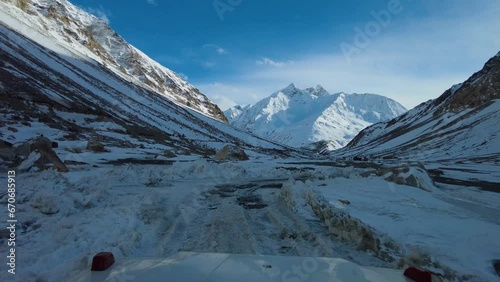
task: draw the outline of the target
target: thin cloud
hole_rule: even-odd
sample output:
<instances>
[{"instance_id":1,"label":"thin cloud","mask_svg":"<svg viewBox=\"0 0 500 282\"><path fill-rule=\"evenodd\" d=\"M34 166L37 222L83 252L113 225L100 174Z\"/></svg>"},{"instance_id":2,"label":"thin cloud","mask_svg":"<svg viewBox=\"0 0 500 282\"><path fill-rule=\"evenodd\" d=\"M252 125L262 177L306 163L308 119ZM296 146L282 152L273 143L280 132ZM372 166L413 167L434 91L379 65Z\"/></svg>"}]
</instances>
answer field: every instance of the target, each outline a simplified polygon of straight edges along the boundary
<instances>
[{"instance_id":1,"label":"thin cloud","mask_svg":"<svg viewBox=\"0 0 500 282\"><path fill-rule=\"evenodd\" d=\"M224 111L232 107L237 105L236 102L227 97L223 95L216 95L212 97L212 101L214 101L219 107L222 111Z\"/></svg>"},{"instance_id":2,"label":"thin cloud","mask_svg":"<svg viewBox=\"0 0 500 282\"><path fill-rule=\"evenodd\" d=\"M158 2L157 4L156 0L146 0L147 4L154 6L158 6Z\"/></svg>"},{"instance_id":3,"label":"thin cloud","mask_svg":"<svg viewBox=\"0 0 500 282\"><path fill-rule=\"evenodd\" d=\"M269 66L278 68L285 67L291 65L295 64L294 63L293 61L289 61L285 62L275 61L269 58L262 58L261 60L257 60L256 63L257 65L262 66Z\"/></svg>"},{"instance_id":4,"label":"thin cloud","mask_svg":"<svg viewBox=\"0 0 500 282\"><path fill-rule=\"evenodd\" d=\"M96 7L98 8L90 7L84 8L84 10L98 18L102 20L107 24L111 23L110 22L110 13L106 11L105 10L102 6Z\"/></svg>"},{"instance_id":5,"label":"thin cloud","mask_svg":"<svg viewBox=\"0 0 500 282\"><path fill-rule=\"evenodd\" d=\"M206 62L201 62L201 66L207 69L211 69L215 67L217 64L215 62L211 61L204 61Z\"/></svg>"},{"instance_id":6,"label":"thin cloud","mask_svg":"<svg viewBox=\"0 0 500 282\"><path fill-rule=\"evenodd\" d=\"M180 76L184 81L188 81L189 79L189 77L183 73L179 72L178 74L177 72L178 76Z\"/></svg>"},{"instance_id":7,"label":"thin cloud","mask_svg":"<svg viewBox=\"0 0 500 282\"><path fill-rule=\"evenodd\" d=\"M202 48L211 48L215 50L219 55L225 55L229 53L223 48L222 47L215 44L206 44L202 46L204 47Z\"/></svg>"},{"instance_id":8,"label":"thin cloud","mask_svg":"<svg viewBox=\"0 0 500 282\"><path fill-rule=\"evenodd\" d=\"M184 63L181 59L169 55L165 55L163 54L161 55L155 56L154 59L158 62L165 64L172 65L179 65Z\"/></svg>"},{"instance_id":9,"label":"thin cloud","mask_svg":"<svg viewBox=\"0 0 500 282\"><path fill-rule=\"evenodd\" d=\"M214 82L212 83L195 83L196 86L222 109L224 110L237 104L242 105L254 104L263 98L275 92L277 86L272 83L270 84L264 84L249 85L245 83L226 83Z\"/></svg>"}]
</instances>

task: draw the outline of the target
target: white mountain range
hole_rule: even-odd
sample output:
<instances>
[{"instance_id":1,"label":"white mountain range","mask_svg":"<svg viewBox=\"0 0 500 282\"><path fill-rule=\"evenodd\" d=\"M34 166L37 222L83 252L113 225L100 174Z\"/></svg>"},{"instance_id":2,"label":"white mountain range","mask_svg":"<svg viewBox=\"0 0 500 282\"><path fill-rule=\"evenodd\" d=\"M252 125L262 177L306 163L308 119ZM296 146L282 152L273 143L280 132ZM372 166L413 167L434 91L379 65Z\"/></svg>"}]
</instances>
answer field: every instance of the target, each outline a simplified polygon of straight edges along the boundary
<instances>
[{"instance_id":1,"label":"white mountain range","mask_svg":"<svg viewBox=\"0 0 500 282\"><path fill-rule=\"evenodd\" d=\"M331 94L320 85L302 90L298 88L293 84L252 105L243 107L237 106L229 109L224 112L231 125L250 132L262 137L293 147L308 147L317 142L326 143L329 150L333 150L341 148L348 144L360 131L374 123L389 120L408 111L401 104L384 96L373 94L353 94L339 93Z\"/></svg>"}]
</instances>

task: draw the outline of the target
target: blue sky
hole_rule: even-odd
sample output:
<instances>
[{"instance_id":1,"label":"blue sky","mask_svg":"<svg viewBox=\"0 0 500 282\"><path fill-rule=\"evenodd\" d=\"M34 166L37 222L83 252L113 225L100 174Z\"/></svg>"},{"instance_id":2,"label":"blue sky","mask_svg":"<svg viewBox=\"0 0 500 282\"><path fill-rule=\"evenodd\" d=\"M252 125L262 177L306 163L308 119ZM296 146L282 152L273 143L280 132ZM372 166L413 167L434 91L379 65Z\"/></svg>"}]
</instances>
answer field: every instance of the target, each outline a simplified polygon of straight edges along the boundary
<instances>
[{"instance_id":1,"label":"blue sky","mask_svg":"<svg viewBox=\"0 0 500 282\"><path fill-rule=\"evenodd\" d=\"M110 25L129 42L167 67L181 74L224 109L235 104L247 104L254 103L293 82L299 87L304 88L320 84L332 92L378 93L393 98L408 108L438 96L453 84L464 81L500 50L500 1L441 0L437 1L387 0L334 1L322 0L303 1L241 0L137 0L125 1L105 0L101 1L73 0L71 2L108 21Z\"/></svg>"}]
</instances>

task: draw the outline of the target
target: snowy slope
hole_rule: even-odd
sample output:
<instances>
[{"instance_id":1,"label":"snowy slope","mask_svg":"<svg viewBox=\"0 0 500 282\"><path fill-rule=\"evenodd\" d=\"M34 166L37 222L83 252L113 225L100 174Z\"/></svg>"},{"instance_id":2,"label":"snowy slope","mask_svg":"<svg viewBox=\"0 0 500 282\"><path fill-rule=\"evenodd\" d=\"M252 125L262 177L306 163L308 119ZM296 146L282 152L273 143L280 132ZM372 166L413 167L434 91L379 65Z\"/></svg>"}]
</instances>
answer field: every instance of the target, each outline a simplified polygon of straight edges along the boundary
<instances>
[{"instance_id":1,"label":"snowy slope","mask_svg":"<svg viewBox=\"0 0 500 282\"><path fill-rule=\"evenodd\" d=\"M28 27L47 37L51 38L66 49L77 51L84 60L94 60L105 65L110 70L121 77L138 85L147 88L164 96L219 120L226 121L222 112L219 108L197 89L185 81L178 75L154 61L139 50L129 44L103 21L82 10L65 0L1 0L1 10L5 13L20 20Z\"/></svg>"},{"instance_id":2,"label":"snowy slope","mask_svg":"<svg viewBox=\"0 0 500 282\"><path fill-rule=\"evenodd\" d=\"M493 160L500 155L500 52L486 63L483 69L473 75L464 83L453 86L437 99L421 104L404 115L389 121L376 124L364 130L343 150L336 152L342 155L354 155L419 160L476 159L480 158Z\"/></svg>"},{"instance_id":3,"label":"snowy slope","mask_svg":"<svg viewBox=\"0 0 500 282\"><path fill-rule=\"evenodd\" d=\"M253 105L244 108L237 106L225 111L226 116L233 126L256 134L274 141L294 147L307 147L316 142L326 141L330 150L343 147L361 130L376 122L388 120L404 113L406 109L398 103L388 98L373 94L347 94L343 93L331 94L319 85L314 88L308 88L302 91L292 84L284 89L277 92Z\"/></svg>"},{"instance_id":4,"label":"snowy slope","mask_svg":"<svg viewBox=\"0 0 500 282\"><path fill-rule=\"evenodd\" d=\"M0 69L2 106L0 110L0 139L16 144L42 134L54 141L61 142L57 152L64 161L73 159L82 162L91 162L103 157L91 155L80 156L78 152L84 150L88 140L98 140L106 145L113 157L125 158L132 152L140 154L140 149L157 154L167 149L173 149L180 154L212 155L227 143L237 144L245 149L273 154L269 150L289 151L288 149L235 129L224 123L183 105L168 97L117 74L90 57L87 51L73 47L44 31L33 27L24 17L24 12L0 1L0 50L1 62Z\"/></svg>"},{"instance_id":5,"label":"snowy slope","mask_svg":"<svg viewBox=\"0 0 500 282\"><path fill-rule=\"evenodd\" d=\"M486 63L482 70L474 74L465 82L453 86L438 98L421 104L407 113L390 121L376 124L365 129L343 149L333 152L332 156L349 158L377 160L385 162L410 161L418 161L424 164L434 181L444 184L478 187L483 190L500 192L500 81L500 52Z\"/></svg>"}]
</instances>

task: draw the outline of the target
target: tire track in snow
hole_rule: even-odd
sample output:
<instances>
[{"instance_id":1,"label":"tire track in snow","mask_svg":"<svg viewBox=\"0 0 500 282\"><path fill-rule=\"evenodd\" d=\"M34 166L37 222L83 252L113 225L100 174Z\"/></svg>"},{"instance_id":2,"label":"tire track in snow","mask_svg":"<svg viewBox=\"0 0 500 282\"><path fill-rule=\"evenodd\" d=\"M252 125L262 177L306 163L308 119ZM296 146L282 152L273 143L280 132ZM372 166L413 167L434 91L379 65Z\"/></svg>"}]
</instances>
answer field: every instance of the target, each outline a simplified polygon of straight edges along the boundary
<instances>
[{"instance_id":1,"label":"tire track in snow","mask_svg":"<svg viewBox=\"0 0 500 282\"><path fill-rule=\"evenodd\" d=\"M386 262L381 261L369 253L357 250L356 246L340 241L330 235L326 226L319 220L315 218L309 206L298 206L298 211L291 208L283 200L276 181L259 180L258 182L247 182L235 184L204 184L204 188L187 194L180 200L170 200L171 207L167 209L161 226L159 230L158 254L162 256L169 256L181 251L197 252L249 254L313 257L333 257L347 259L364 265L375 266L388 266ZM246 199L250 202L242 202L241 199ZM256 201L262 198L262 202Z\"/></svg>"},{"instance_id":2,"label":"tire track in snow","mask_svg":"<svg viewBox=\"0 0 500 282\"><path fill-rule=\"evenodd\" d=\"M319 256L329 256L333 253L331 247L327 245L327 240L321 239L315 234L322 227L315 226L312 231L306 220L290 210L279 198L279 189L274 188L258 188L266 185L262 180L257 183L215 185L212 189L197 196L198 209L188 224L184 225L181 219L174 220L167 229L162 239L163 254L176 252L173 246L178 245L177 251L256 254L277 255ZM244 199L261 199L267 207L260 207L254 202L243 202ZM172 240L179 240L182 235L181 243L172 242ZM178 234L173 236L168 234Z\"/></svg>"}]
</instances>

